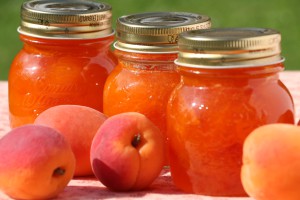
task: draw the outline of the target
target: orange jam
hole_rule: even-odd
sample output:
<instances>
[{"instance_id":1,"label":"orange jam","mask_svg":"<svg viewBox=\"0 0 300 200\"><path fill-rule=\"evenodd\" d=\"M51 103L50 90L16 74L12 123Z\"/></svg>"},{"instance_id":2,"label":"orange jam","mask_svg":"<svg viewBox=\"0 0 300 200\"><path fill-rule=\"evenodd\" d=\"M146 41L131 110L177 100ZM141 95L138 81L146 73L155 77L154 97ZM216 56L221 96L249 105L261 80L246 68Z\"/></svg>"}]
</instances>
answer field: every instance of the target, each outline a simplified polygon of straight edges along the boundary
<instances>
[{"instance_id":1,"label":"orange jam","mask_svg":"<svg viewBox=\"0 0 300 200\"><path fill-rule=\"evenodd\" d=\"M280 34L274 30L266 29L236 29L216 29L197 31L192 31L182 34L179 39L179 56L176 62L181 80L172 93L167 106L167 117L170 158L170 165L171 175L176 186L186 192L214 196L246 196L240 180L240 173L242 162L242 150L244 140L250 132L261 125L273 123L287 123L294 124L294 107L292 98L288 90L279 79L279 72L284 69L283 61L280 55Z\"/></svg>"},{"instance_id":2,"label":"orange jam","mask_svg":"<svg viewBox=\"0 0 300 200\"><path fill-rule=\"evenodd\" d=\"M23 4L22 9L22 22L19 29L20 37L24 44L23 48L16 56L11 66L8 82L9 84L9 100L10 122L11 127L16 127L25 124L33 123L36 117L43 111L50 107L61 104L77 104L91 107L103 112L103 90L106 79L117 63L115 56L110 50L110 46L114 40L113 31L110 24L111 16L111 8L109 5L86 1L77 0L75 1L40 1L31 1ZM44 13L37 15L40 11L44 11ZM80 22L76 23L72 23L77 20ZM62 17L63 14L69 17ZM36 19L37 16L42 19Z\"/></svg>"},{"instance_id":3,"label":"orange jam","mask_svg":"<svg viewBox=\"0 0 300 200\"><path fill-rule=\"evenodd\" d=\"M104 113L109 116L124 112L132 111L141 113L145 115L165 134L166 130L166 107L169 96L174 87L180 80L180 76L176 71L176 66L173 61L177 58L178 47L177 42L178 34L189 29L210 28L210 17L189 13L173 13L159 12L157 13L144 13L120 17L117 22L117 41L114 46L116 48L115 52L119 61L117 66L109 76L106 82L104 90Z\"/></svg>"},{"instance_id":4,"label":"orange jam","mask_svg":"<svg viewBox=\"0 0 300 200\"><path fill-rule=\"evenodd\" d=\"M104 113L109 116L119 113L133 111L145 114L155 124L159 127L162 132L166 132L166 103L172 90L180 80L180 76L176 71L174 61L177 57L177 54L153 54L155 55L148 54L132 53L115 50L115 52L119 59L119 63L107 79L104 92Z\"/></svg>"}]
</instances>

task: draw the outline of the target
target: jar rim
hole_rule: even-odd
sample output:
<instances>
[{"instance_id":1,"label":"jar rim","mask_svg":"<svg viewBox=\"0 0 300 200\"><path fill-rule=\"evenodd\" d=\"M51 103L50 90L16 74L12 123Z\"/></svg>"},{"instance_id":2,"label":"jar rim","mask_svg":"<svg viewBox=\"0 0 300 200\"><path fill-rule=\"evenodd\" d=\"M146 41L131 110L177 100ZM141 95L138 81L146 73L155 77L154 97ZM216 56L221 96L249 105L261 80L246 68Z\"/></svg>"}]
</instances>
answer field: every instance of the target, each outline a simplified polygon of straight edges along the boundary
<instances>
[{"instance_id":1,"label":"jar rim","mask_svg":"<svg viewBox=\"0 0 300 200\"><path fill-rule=\"evenodd\" d=\"M281 57L276 60L267 60L261 61L261 60L257 62L250 61L247 63L244 62L236 63L233 65L203 65L180 62L178 59L175 59L174 63L178 66L180 66L197 69L230 69L249 68L253 68L266 66L270 65L274 65L282 63L286 60L285 59L284 57Z\"/></svg>"},{"instance_id":2,"label":"jar rim","mask_svg":"<svg viewBox=\"0 0 300 200\"><path fill-rule=\"evenodd\" d=\"M177 54L179 49L177 45L167 45L169 46L163 45L152 45L154 46L149 45L145 45L133 44L123 43L119 41L115 41L117 42L114 42L113 47L121 51L133 53L153 54Z\"/></svg>"},{"instance_id":3,"label":"jar rim","mask_svg":"<svg viewBox=\"0 0 300 200\"><path fill-rule=\"evenodd\" d=\"M116 30L112 29L112 32L104 35L96 35L93 37L86 37L88 36L83 37L78 35L78 37L67 37L55 36L57 37L49 36L42 36L38 34L29 33L25 31L22 30L21 27L18 27L17 30L18 33L24 35L36 38L46 39L53 40L89 40L98 39L107 38L115 35L115 31Z\"/></svg>"}]
</instances>

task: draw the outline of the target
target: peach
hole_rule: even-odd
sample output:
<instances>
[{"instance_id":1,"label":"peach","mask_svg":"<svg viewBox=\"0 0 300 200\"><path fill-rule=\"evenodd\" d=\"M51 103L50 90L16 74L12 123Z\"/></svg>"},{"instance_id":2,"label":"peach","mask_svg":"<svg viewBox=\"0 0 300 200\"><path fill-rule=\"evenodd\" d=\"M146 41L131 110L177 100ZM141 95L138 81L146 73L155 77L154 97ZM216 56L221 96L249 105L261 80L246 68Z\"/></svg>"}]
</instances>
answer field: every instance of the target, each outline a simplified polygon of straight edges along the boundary
<instances>
[{"instance_id":1,"label":"peach","mask_svg":"<svg viewBox=\"0 0 300 200\"><path fill-rule=\"evenodd\" d=\"M9 196L16 199L48 199L56 197L67 185L73 176L75 167L75 158L73 153L69 144L63 136L55 130L49 127L34 125L26 125L13 129L0 139L0 189Z\"/></svg>"},{"instance_id":2,"label":"peach","mask_svg":"<svg viewBox=\"0 0 300 200\"><path fill-rule=\"evenodd\" d=\"M94 136L99 128L102 124L107 118L104 114L92 108L84 106L76 105L59 105L50 108L41 113L35 120L35 124L45 125L53 128L57 130L66 137L70 144L75 155L76 160L76 164L74 176L86 176L93 175L93 173L90 162L90 150L92 141Z\"/></svg>"},{"instance_id":3,"label":"peach","mask_svg":"<svg viewBox=\"0 0 300 200\"><path fill-rule=\"evenodd\" d=\"M300 127L289 124L268 124L260 127L254 130L245 140L243 150L243 164L241 174L242 183L246 192L257 200L299 200L300 198Z\"/></svg>"},{"instance_id":4,"label":"peach","mask_svg":"<svg viewBox=\"0 0 300 200\"><path fill-rule=\"evenodd\" d=\"M140 113L132 112L127 112L112 116L104 122L98 131L92 143L91 152L91 161L93 170L95 175L105 186L114 191L119 191L142 190L149 186L159 175L164 164L165 156L164 138L159 129L146 117Z\"/></svg>"}]
</instances>

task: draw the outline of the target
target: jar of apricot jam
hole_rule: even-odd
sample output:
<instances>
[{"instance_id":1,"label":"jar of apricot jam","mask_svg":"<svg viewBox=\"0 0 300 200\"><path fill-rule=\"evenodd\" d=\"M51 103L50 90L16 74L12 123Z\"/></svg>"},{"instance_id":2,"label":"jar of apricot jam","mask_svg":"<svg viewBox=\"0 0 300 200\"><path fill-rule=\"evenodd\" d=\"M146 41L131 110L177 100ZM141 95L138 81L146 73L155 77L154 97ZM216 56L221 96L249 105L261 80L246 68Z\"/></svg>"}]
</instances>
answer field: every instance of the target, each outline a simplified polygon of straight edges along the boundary
<instances>
[{"instance_id":1,"label":"jar of apricot jam","mask_svg":"<svg viewBox=\"0 0 300 200\"><path fill-rule=\"evenodd\" d=\"M175 62L178 66L178 70L182 78L173 91L170 97L167 108L167 119L168 129L167 134L169 138L170 168L172 178L176 186L185 192L213 196L246 196L240 180L240 173L242 161L242 149L244 140L250 132L261 125L273 123L287 123L294 124L294 107L292 98L287 88L279 79L279 74L284 68L280 47L281 36L279 32L270 29L256 28L221 28L217 29L190 31L179 36L179 56Z\"/></svg>"},{"instance_id":2,"label":"jar of apricot jam","mask_svg":"<svg viewBox=\"0 0 300 200\"><path fill-rule=\"evenodd\" d=\"M176 66L173 61L177 58L178 48L177 44L178 34L186 30L210 28L211 22L208 16L191 13L169 12L155 12L153 13L144 13L136 14L120 17L117 21L116 29L117 33L117 40L114 45L116 54L119 61L116 67L109 76L106 82L104 90L104 113L109 116L124 112L132 111L141 113L147 116L154 124L158 126L164 134L166 130L166 107L168 98L173 88L180 80L180 76L176 71Z\"/></svg>"},{"instance_id":3,"label":"jar of apricot jam","mask_svg":"<svg viewBox=\"0 0 300 200\"><path fill-rule=\"evenodd\" d=\"M10 123L11 127L16 127L25 124L32 123L40 113L50 107L61 104L77 104L91 107L103 112L103 88L107 77L117 63L117 60L110 48L114 38L114 32L111 25L111 16L112 18L111 6L107 4L83 0L35 0L23 3L21 10L21 24L19 28L20 37L24 44L23 48L16 56L11 66L8 82L9 84L9 101Z\"/></svg>"}]
</instances>

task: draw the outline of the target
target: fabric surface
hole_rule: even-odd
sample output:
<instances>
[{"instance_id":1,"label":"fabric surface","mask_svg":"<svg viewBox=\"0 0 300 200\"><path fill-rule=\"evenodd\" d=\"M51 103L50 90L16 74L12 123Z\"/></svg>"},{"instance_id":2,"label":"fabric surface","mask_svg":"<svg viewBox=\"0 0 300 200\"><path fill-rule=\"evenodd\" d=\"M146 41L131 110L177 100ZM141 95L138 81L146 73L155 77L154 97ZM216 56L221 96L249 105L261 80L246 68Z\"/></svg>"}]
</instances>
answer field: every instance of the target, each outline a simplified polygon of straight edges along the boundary
<instances>
[{"instance_id":1,"label":"fabric surface","mask_svg":"<svg viewBox=\"0 0 300 200\"><path fill-rule=\"evenodd\" d=\"M159 177L155 181L148 190L136 192L121 193L111 192L98 181L92 177L76 179L71 180L69 184L65 189L58 197L58 199L74 199L78 200L82 199L86 200L109 199L151 199L160 200L166 199L191 200L195 199L200 200L254 200L251 198L236 198L216 197L212 197L190 194L185 194L180 191L173 185L170 174L169 169L164 169ZM293 97L295 105L296 117L297 123L300 117L300 71L285 71L280 74L280 78L290 91ZM0 137L2 136L10 130L9 126L8 111L8 88L7 82L3 81L0 84ZM0 200L8 200L11 198L0 192Z\"/></svg>"}]
</instances>

